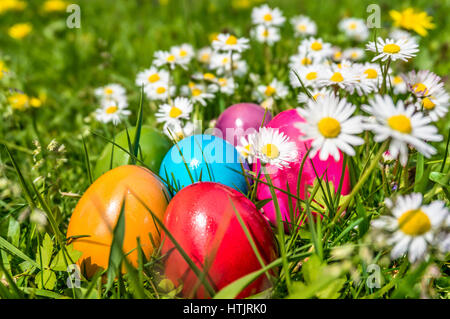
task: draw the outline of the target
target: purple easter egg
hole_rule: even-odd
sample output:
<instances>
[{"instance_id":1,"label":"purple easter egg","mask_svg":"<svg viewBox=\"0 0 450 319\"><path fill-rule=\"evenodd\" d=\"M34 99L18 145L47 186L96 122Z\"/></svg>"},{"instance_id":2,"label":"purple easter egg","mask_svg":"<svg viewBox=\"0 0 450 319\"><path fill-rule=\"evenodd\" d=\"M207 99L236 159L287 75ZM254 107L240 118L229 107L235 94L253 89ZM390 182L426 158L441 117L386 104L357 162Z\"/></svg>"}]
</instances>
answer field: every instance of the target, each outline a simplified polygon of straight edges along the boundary
<instances>
[{"instance_id":1,"label":"purple easter egg","mask_svg":"<svg viewBox=\"0 0 450 319\"><path fill-rule=\"evenodd\" d=\"M264 125L271 121L272 117L269 110L264 117L266 111L262 106L251 103L238 103L240 104L235 104L227 108L219 117L215 125L216 130L215 135L221 137L226 140L232 145L237 146L241 137L257 131L263 122L264 118Z\"/></svg>"},{"instance_id":2,"label":"purple easter egg","mask_svg":"<svg viewBox=\"0 0 450 319\"><path fill-rule=\"evenodd\" d=\"M306 160L303 167L303 171L299 174L301 164L303 159L311 145L311 140L303 141L298 138L304 134L293 124L306 121L294 110L289 110L278 113L266 127L278 128L278 130L288 136L290 140L296 143L299 156L297 161L290 164L290 168L278 168L272 165L267 165L266 168L274 186L299 196L301 199L305 199L307 195L307 186L313 186L317 176L323 176L322 182L326 182L325 174L334 188L335 192L338 190L342 174L343 162L343 156L341 152L340 160L337 163L331 156L325 161L319 160L319 153L310 160ZM294 208L297 207L297 200L276 188L275 191L283 220L289 223L291 220L290 207ZM269 186L259 182L256 195L258 200L272 199L272 197ZM273 201L269 201L262 210L266 217L274 224L276 224L276 212ZM348 168L346 168L344 173L341 194L346 195L350 193L350 182ZM261 169L261 165L259 161L253 167L257 174ZM267 179L261 173L260 177L264 182ZM300 213L300 209L296 209L296 216ZM300 184L298 181L300 175Z\"/></svg>"}]
</instances>

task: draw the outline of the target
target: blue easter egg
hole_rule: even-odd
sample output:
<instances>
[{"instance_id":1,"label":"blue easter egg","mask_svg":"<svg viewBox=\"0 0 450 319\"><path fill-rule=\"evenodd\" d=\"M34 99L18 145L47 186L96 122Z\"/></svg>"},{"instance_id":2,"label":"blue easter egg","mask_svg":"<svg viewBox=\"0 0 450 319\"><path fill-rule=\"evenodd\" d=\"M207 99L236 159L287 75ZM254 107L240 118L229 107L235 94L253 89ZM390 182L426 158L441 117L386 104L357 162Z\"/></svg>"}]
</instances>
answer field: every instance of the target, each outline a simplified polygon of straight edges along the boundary
<instances>
[{"instance_id":1,"label":"blue easter egg","mask_svg":"<svg viewBox=\"0 0 450 319\"><path fill-rule=\"evenodd\" d=\"M170 188L175 192L189 185L199 181L210 181L220 183L226 185L244 193L248 191L247 183L246 179L243 175L243 169L248 170L248 165L233 145L229 143L221 138L211 135L195 135L185 138L173 146L165 156L160 167L159 176L171 186Z\"/></svg>"}]
</instances>

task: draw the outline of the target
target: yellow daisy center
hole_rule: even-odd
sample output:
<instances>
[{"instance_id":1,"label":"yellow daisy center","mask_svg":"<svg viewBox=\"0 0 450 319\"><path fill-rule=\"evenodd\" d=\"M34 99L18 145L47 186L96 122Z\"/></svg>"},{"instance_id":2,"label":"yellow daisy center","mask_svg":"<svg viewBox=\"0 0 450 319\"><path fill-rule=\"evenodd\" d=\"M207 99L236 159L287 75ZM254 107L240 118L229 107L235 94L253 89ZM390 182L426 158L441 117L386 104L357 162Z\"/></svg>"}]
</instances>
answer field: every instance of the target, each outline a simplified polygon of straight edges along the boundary
<instances>
[{"instance_id":1,"label":"yellow daisy center","mask_svg":"<svg viewBox=\"0 0 450 319\"><path fill-rule=\"evenodd\" d=\"M266 29L265 29L262 34L263 37L268 37L269 35L269 31Z\"/></svg>"},{"instance_id":2,"label":"yellow daisy center","mask_svg":"<svg viewBox=\"0 0 450 319\"><path fill-rule=\"evenodd\" d=\"M148 82L153 83L154 83L160 80L160 76L156 73L151 75L148 78Z\"/></svg>"},{"instance_id":3,"label":"yellow daisy center","mask_svg":"<svg viewBox=\"0 0 450 319\"><path fill-rule=\"evenodd\" d=\"M337 60L341 58L342 54L342 52L340 51L336 51L338 52L335 52L333 56L335 60Z\"/></svg>"},{"instance_id":4,"label":"yellow daisy center","mask_svg":"<svg viewBox=\"0 0 450 319\"><path fill-rule=\"evenodd\" d=\"M316 99L320 96L324 96L323 95L322 93L318 93L313 95L314 100L318 100Z\"/></svg>"},{"instance_id":5,"label":"yellow daisy center","mask_svg":"<svg viewBox=\"0 0 450 319\"><path fill-rule=\"evenodd\" d=\"M398 53L400 51L400 47L396 44L386 44L383 49L383 52L387 53L392 54Z\"/></svg>"},{"instance_id":6,"label":"yellow daisy center","mask_svg":"<svg viewBox=\"0 0 450 319\"><path fill-rule=\"evenodd\" d=\"M230 61L229 60L226 56L224 59L223 57L222 64L226 64Z\"/></svg>"},{"instance_id":7,"label":"yellow daisy center","mask_svg":"<svg viewBox=\"0 0 450 319\"><path fill-rule=\"evenodd\" d=\"M322 44L320 42L316 41L311 44L311 49L315 51L320 51L322 48Z\"/></svg>"},{"instance_id":8,"label":"yellow daisy center","mask_svg":"<svg viewBox=\"0 0 450 319\"><path fill-rule=\"evenodd\" d=\"M398 223L401 231L406 234L412 236L419 236L424 234L431 229L431 223L429 218L426 213L419 209L420 210L410 210L402 214L398 219Z\"/></svg>"},{"instance_id":9,"label":"yellow daisy center","mask_svg":"<svg viewBox=\"0 0 450 319\"><path fill-rule=\"evenodd\" d=\"M368 69L363 72L366 74L368 79L373 79L377 78L378 74L376 70L374 69Z\"/></svg>"},{"instance_id":10,"label":"yellow daisy center","mask_svg":"<svg viewBox=\"0 0 450 319\"><path fill-rule=\"evenodd\" d=\"M337 82L342 82L344 79L341 73L340 72L336 72L331 76L330 81Z\"/></svg>"},{"instance_id":11,"label":"yellow daisy center","mask_svg":"<svg viewBox=\"0 0 450 319\"><path fill-rule=\"evenodd\" d=\"M297 27L299 31L304 32L307 30L307 29L306 25L302 24L299 24L298 27Z\"/></svg>"},{"instance_id":12,"label":"yellow daisy center","mask_svg":"<svg viewBox=\"0 0 450 319\"><path fill-rule=\"evenodd\" d=\"M341 126L339 122L335 119L331 117L324 117L319 121L318 126L319 131L324 137L329 138L334 138L338 136L340 134L341 130Z\"/></svg>"},{"instance_id":13,"label":"yellow daisy center","mask_svg":"<svg viewBox=\"0 0 450 319\"><path fill-rule=\"evenodd\" d=\"M352 52L351 54L351 58L355 59L358 58L358 53L356 52Z\"/></svg>"},{"instance_id":14,"label":"yellow daisy center","mask_svg":"<svg viewBox=\"0 0 450 319\"><path fill-rule=\"evenodd\" d=\"M301 61L301 64L304 65L308 65L312 64L312 63L311 59L307 58L303 58Z\"/></svg>"},{"instance_id":15,"label":"yellow daisy center","mask_svg":"<svg viewBox=\"0 0 450 319\"><path fill-rule=\"evenodd\" d=\"M422 104L425 109L430 110L434 109L436 105L432 100L430 100L432 99L427 97L422 100Z\"/></svg>"},{"instance_id":16,"label":"yellow daisy center","mask_svg":"<svg viewBox=\"0 0 450 319\"><path fill-rule=\"evenodd\" d=\"M204 75L204 79L207 80L214 80L215 78L214 74L210 73L205 73Z\"/></svg>"},{"instance_id":17,"label":"yellow daisy center","mask_svg":"<svg viewBox=\"0 0 450 319\"><path fill-rule=\"evenodd\" d=\"M271 96L275 94L276 93L276 89L273 87L269 85L268 85L265 90L265 95L267 96Z\"/></svg>"},{"instance_id":18,"label":"yellow daisy center","mask_svg":"<svg viewBox=\"0 0 450 319\"><path fill-rule=\"evenodd\" d=\"M412 131L412 127L410 119L406 116L401 114L400 115L396 115L392 116L388 119L388 124L392 129L402 133L405 134L410 134Z\"/></svg>"},{"instance_id":19,"label":"yellow daisy center","mask_svg":"<svg viewBox=\"0 0 450 319\"><path fill-rule=\"evenodd\" d=\"M110 88L105 88L104 91L105 94L108 95L109 95L113 94L113 90Z\"/></svg>"},{"instance_id":20,"label":"yellow daisy center","mask_svg":"<svg viewBox=\"0 0 450 319\"><path fill-rule=\"evenodd\" d=\"M218 81L220 85L221 86L225 86L227 83L227 79L225 78L219 78Z\"/></svg>"},{"instance_id":21,"label":"yellow daisy center","mask_svg":"<svg viewBox=\"0 0 450 319\"><path fill-rule=\"evenodd\" d=\"M228 45L236 45L237 43L237 38L235 36L231 35L227 38L227 39L225 43Z\"/></svg>"},{"instance_id":22,"label":"yellow daisy center","mask_svg":"<svg viewBox=\"0 0 450 319\"><path fill-rule=\"evenodd\" d=\"M113 114L117 112L118 108L117 106L111 106L107 108L106 111L107 114Z\"/></svg>"},{"instance_id":23,"label":"yellow daisy center","mask_svg":"<svg viewBox=\"0 0 450 319\"><path fill-rule=\"evenodd\" d=\"M317 72L310 72L306 75L306 79L309 80L313 80L317 78Z\"/></svg>"},{"instance_id":24,"label":"yellow daisy center","mask_svg":"<svg viewBox=\"0 0 450 319\"><path fill-rule=\"evenodd\" d=\"M175 60L175 56L173 55L169 55L167 58L167 62L174 62Z\"/></svg>"},{"instance_id":25,"label":"yellow daisy center","mask_svg":"<svg viewBox=\"0 0 450 319\"><path fill-rule=\"evenodd\" d=\"M248 157L248 156L250 153L250 144L248 144L243 148L245 149L241 151L241 153L244 157Z\"/></svg>"},{"instance_id":26,"label":"yellow daisy center","mask_svg":"<svg viewBox=\"0 0 450 319\"><path fill-rule=\"evenodd\" d=\"M264 15L263 19L268 22L272 21L273 18L271 14L269 13L268 13Z\"/></svg>"},{"instance_id":27,"label":"yellow daisy center","mask_svg":"<svg viewBox=\"0 0 450 319\"><path fill-rule=\"evenodd\" d=\"M357 28L357 24L353 22L353 23L350 24L349 27L350 30L355 30Z\"/></svg>"},{"instance_id":28,"label":"yellow daisy center","mask_svg":"<svg viewBox=\"0 0 450 319\"><path fill-rule=\"evenodd\" d=\"M210 58L210 55L206 53L202 54L200 58L201 62L208 62Z\"/></svg>"},{"instance_id":29,"label":"yellow daisy center","mask_svg":"<svg viewBox=\"0 0 450 319\"><path fill-rule=\"evenodd\" d=\"M394 85L395 84L398 84L403 83L403 80L401 76L395 76L393 80Z\"/></svg>"},{"instance_id":30,"label":"yellow daisy center","mask_svg":"<svg viewBox=\"0 0 450 319\"><path fill-rule=\"evenodd\" d=\"M156 93L158 94L162 94L166 92L166 88L164 87L159 87L156 89Z\"/></svg>"},{"instance_id":31,"label":"yellow daisy center","mask_svg":"<svg viewBox=\"0 0 450 319\"><path fill-rule=\"evenodd\" d=\"M185 50L180 50L179 55L181 56L179 57L183 57L187 56L187 51Z\"/></svg>"},{"instance_id":32,"label":"yellow daisy center","mask_svg":"<svg viewBox=\"0 0 450 319\"><path fill-rule=\"evenodd\" d=\"M197 88L194 88L192 91L192 96L197 97L195 96L199 96L202 92L203 91Z\"/></svg>"},{"instance_id":33,"label":"yellow daisy center","mask_svg":"<svg viewBox=\"0 0 450 319\"><path fill-rule=\"evenodd\" d=\"M275 145L270 143L265 145L264 145L261 151L265 155L269 158L272 159L274 159L278 157L280 153L278 147Z\"/></svg>"},{"instance_id":34,"label":"yellow daisy center","mask_svg":"<svg viewBox=\"0 0 450 319\"><path fill-rule=\"evenodd\" d=\"M178 108L174 106L170 109L169 116L172 118L176 118L182 114L182 111Z\"/></svg>"},{"instance_id":35,"label":"yellow daisy center","mask_svg":"<svg viewBox=\"0 0 450 319\"><path fill-rule=\"evenodd\" d=\"M428 93L428 90L426 86L422 83L417 83L415 84L414 84L412 88L413 88L413 90L417 93L421 93L425 95L429 94Z\"/></svg>"}]
</instances>

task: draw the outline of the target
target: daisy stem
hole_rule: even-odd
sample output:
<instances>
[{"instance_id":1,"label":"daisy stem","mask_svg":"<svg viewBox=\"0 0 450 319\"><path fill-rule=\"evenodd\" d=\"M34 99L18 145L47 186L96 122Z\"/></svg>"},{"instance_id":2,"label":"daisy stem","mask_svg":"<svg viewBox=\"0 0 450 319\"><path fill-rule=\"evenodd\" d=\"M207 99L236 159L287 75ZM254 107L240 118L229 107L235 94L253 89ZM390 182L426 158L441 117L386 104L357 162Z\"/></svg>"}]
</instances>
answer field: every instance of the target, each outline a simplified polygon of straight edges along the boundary
<instances>
[{"instance_id":1,"label":"daisy stem","mask_svg":"<svg viewBox=\"0 0 450 319\"><path fill-rule=\"evenodd\" d=\"M387 148L390 140L386 140L381 146L378 152L375 156L370 165L363 173L347 198L339 209L334 217L332 222L335 223L337 219L341 214L349 205L352 200L357 194L367 179L371 174L371 173L377 166L380 159Z\"/></svg>"}]
</instances>

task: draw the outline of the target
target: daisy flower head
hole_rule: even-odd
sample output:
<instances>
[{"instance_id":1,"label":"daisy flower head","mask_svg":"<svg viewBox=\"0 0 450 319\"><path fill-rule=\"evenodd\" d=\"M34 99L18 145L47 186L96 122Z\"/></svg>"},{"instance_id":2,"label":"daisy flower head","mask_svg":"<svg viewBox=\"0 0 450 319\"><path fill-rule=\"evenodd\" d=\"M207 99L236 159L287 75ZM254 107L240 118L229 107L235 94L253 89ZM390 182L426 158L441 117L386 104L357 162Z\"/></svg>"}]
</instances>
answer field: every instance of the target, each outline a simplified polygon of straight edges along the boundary
<instances>
[{"instance_id":1,"label":"daisy flower head","mask_svg":"<svg viewBox=\"0 0 450 319\"><path fill-rule=\"evenodd\" d=\"M169 75L168 71L164 70L158 70L155 66L150 67L150 68L138 73L136 79L136 85L141 86L156 86L161 83L165 83L169 81Z\"/></svg>"},{"instance_id":2,"label":"daisy flower head","mask_svg":"<svg viewBox=\"0 0 450 319\"><path fill-rule=\"evenodd\" d=\"M400 29L393 29L389 34L389 38L396 40L408 40L417 44L418 44L418 38L410 33L404 30Z\"/></svg>"},{"instance_id":3,"label":"daisy flower head","mask_svg":"<svg viewBox=\"0 0 450 319\"><path fill-rule=\"evenodd\" d=\"M359 48L348 48L342 52L342 56L344 59L348 59L353 61L357 61L363 59L365 55L365 53L363 49Z\"/></svg>"},{"instance_id":4,"label":"daisy flower head","mask_svg":"<svg viewBox=\"0 0 450 319\"><path fill-rule=\"evenodd\" d=\"M373 99L369 100L369 105L363 105L362 109L374 117L374 121L367 121L364 125L366 129L370 130L375 134L374 138L375 142L380 142L390 138L389 151L394 158L399 158L402 165L406 166L408 159L408 144L416 149L426 157L436 154L436 149L428 144L427 141L442 141L442 136L438 134L436 126L430 125L431 119L419 112L415 112L415 106L411 105L405 106L404 102L400 100L395 104L390 96L386 95L376 95Z\"/></svg>"},{"instance_id":5,"label":"daisy flower head","mask_svg":"<svg viewBox=\"0 0 450 319\"><path fill-rule=\"evenodd\" d=\"M211 47L205 47L198 50L197 55L197 59L200 63L204 64L208 64L211 62L211 58L213 51Z\"/></svg>"},{"instance_id":6,"label":"daisy flower head","mask_svg":"<svg viewBox=\"0 0 450 319\"><path fill-rule=\"evenodd\" d=\"M396 75L394 76L390 76L390 80L393 87L393 90L394 94L403 94L407 92L408 90L408 88L406 83L404 80L402 75Z\"/></svg>"},{"instance_id":7,"label":"daisy flower head","mask_svg":"<svg viewBox=\"0 0 450 319\"><path fill-rule=\"evenodd\" d=\"M358 41L364 41L368 38L369 34L369 31L364 20L363 19L355 18L344 18L339 22L338 27L340 31L344 32L347 37Z\"/></svg>"},{"instance_id":8,"label":"daisy flower head","mask_svg":"<svg viewBox=\"0 0 450 319\"><path fill-rule=\"evenodd\" d=\"M317 64L323 59L315 57L312 56L308 53L303 50L303 52L300 52L294 55L290 56L289 61L290 61L289 66L290 68L294 68L298 69L306 66L314 64Z\"/></svg>"},{"instance_id":9,"label":"daisy flower head","mask_svg":"<svg viewBox=\"0 0 450 319\"><path fill-rule=\"evenodd\" d=\"M192 45L188 44L189 43L185 43L178 46L175 46L170 49L170 52L175 55L176 59L178 60L180 64L186 65L190 63L192 59L195 55L194 49L193 49Z\"/></svg>"},{"instance_id":10,"label":"daisy flower head","mask_svg":"<svg viewBox=\"0 0 450 319\"><path fill-rule=\"evenodd\" d=\"M322 87L324 88L310 90L309 92L311 95L313 100L317 101L319 99L329 95L333 93L332 92L330 88ZM302 92L300 92L297 97L297 100L299 104L304 104L308 103L311 99L306 93Z\"/></svg>"},{"instance_id":11,"label":"daisy flower head","mask_svg":"<svg viewBox=\"0 0 450 319\"><path fill-rule=\"evenodd\" d=\"M115 125L118 125L123 119L128 117L131 113L124 105L117 102L113 100L104 100L102 106L98 108L95 112L96 119L101 122L105 124L111 122Z\"/></svg>"},{"instance_id":12,"label":"daisy flower head","mask_svg":"<svg viewBox=\"0 0 450 319\"><path fill-rule=\"evenodd\" d=\"M288 94L288 90L287 86L280 81L276 79L274 79L267 85L258 85L257 89L257 93L261 99L273 98L276 99L281 99L285 98Z\"/></svg>"},{"instance_id":13,"label":"daisy flower head","mask_svg":"<svg viewBox=\"0 0 450 319\"><path fill-rule=\"evenodd\" d=\"M119 84L112 83L102 87L100 87L94 90L94 94L98 99L103 100L112 100L122 102L120 101L126 100L126 91L124 87Z\"/></svg>"},{"instance_id":14,"label":"daisy flower head","mask_svg":"<svg viewBox=\"0 0 450 319\"><path fill-rule=\"evenodd\" d=\"M251 152L251 148L253 144L253 140L255 137L256 133L252 133L245 136L243 136L239 139L238 144L236 147L237 151L246 159L249 164L251 164L255 162L255 160Z\"/></svg>"},{"instance_id":15,"label":"daisy flower head","mask_svg":"<svg viewBox=\"0 0 450 319\"><path fill-rule=\"evenodd\" d=\"M186 61L177 57L177 56L174 52L168 51L159 50L154 53L154 58L153 62L155 66L160 67L167 66L171 69L174 69L176 65L178 65L185 69L186 67Z\"/></svg>"},{"instance_id":16,"label":"daisy flower head","mask_svg":"<svg viewBox=\"0 0 450 319\"><path fill-rule=\"evenodd\" d=\"M227 95L231 95L234 93L236 84L235 83L234 79L231 77L220 77L213 80L214 84L210 84L208 89L210 92L214 92L214 93L219 91L223 94Z\"/></svg>"},{"instance_id":17,"label":"daisy flower head","mask_svg":"<svg viewBox=\"0 0 450 319\"><path fill-rule=\"evenodd\" d=\"M367 83L360 81L361 75L361 71L356 67L351 64L347 64L346 60L337 65L334 64L324 70L321 77L318 81L319 86L334 87L338 87L345 90L352 95L356 89L359 94L368 90L369 89L363 86L367 86Z\"/></svg>"},{"instance_id":18,"label":"daisy flower head","mask_svg":"<svg viewBox=\"0 0 450 319\"><path fill-rule=\"evenodd\" d=\"M414 57L419 50L417 44L406 39L394 40L388 38L385 40L378 36L376 43L374 41L370 42L366 45L366 50L374 52L379 54L373 58L371 62L381 59L383 62L390 58L392 61L401 60L407 62L410 58Z\"/></svg>"},{"instance_id":19,"label":"daisy flower head","mask_svg":"<svg viewBox=\"0 0 450 319\"><path fill-rule=\"evenodd\" d=\"M385 200L386 207L390 210L391 215L381 217L372 221L372 227L389 232L391 235L387 243L394 246L391 252L391 258L396 259L406 255L411 263L420 261L426 258L428 247L433 244L437 232L443 225L446 219L449 215L449 211L444 202L440 201L435 201L427 205L423 205L423 198L421 193L414 193L397 197L395 201L388 199Z\"/></svg>"},{"instance_id":20,"label":"daisy flower head","mask_svg":"<svg viewBox=\"0 0 450 319\"><path fill-rule=\"evenodd\" d=\"M282 13L280 9L276 8L271 8L266 4L258 7L253 8L251 15L253 24L257 25L261 24L267 26L281 26L285 22L285 18Z\"/></svg>"},{"instance_id":21,"label":"daisy flower head","mask_svg":"<svg viewBox=\"0 0 450 319\"><path fill-rule=\"evenodd\" d=\"M148 85L144 87L144 91L146 95L149 100L166 100L171 96L173 95L175 91L175 87L173 86L169 86L169 82L167 81L159 81L159 82L153 85Z\"/></svg>"},{"instance_id":22,"label":"daisy flower head","mask_svg":"<svg viewBox=\"0 0 450 319\"><path fill-rule=\"evenodd\" d=\"M322 75L324 67L319 64L314 64L303 67L297 68L295 67L290 70L289 76L292 87L301 87L303 82L303 86L316 88L319 84L318 80L322 78Z\"/></svg>"},{"instance_id":23,"label":"daisy flower head","mask_svg":"<svg viewBox=\"0 0 450 319\"><path fill-rule=\"evenodd\" d=\"M294 17L290 19L290 21L294 29L295 36L312 36L316 35L317 31L317 26L315 22L311 19L308 17L304 15L299 15Z\"/></svg>"},{"instance_id":24,"label":"daisy flower head","mask_svg":"<svg viewBox=\"0 0 450 319\"><path fill-rule=\"evenodd\" d=\"M312 140L309 156L312 158L319 152L319 159L325 162L331 155L337 163L340 159L340 154L339 150L351 156L356 155L353 146L362 145L365 141L358 136L363 130L362 122L360 116L352 116L357 107L346 101L346 98L341 99L333 94L328 94L313 101L309 100L304 108L297 108L299 115L305 119L305 122L298 122L295 126L304 134L299 138L302 140Z\"/></svg>"},{"instance_id":25,"label":"daisy flower head","mask_svg":"<svg viewBox=\"0 0 450 319\"><path fill-rule=\"evenodd\" d=\"M250 154L255 159L259 159L264 164L274 165L279 168L289 167L290 163L296 161L298 157L298 151L295 142L291 141L288 136L276 129L272 128L262 127L259 131L252 136L252 144L250 148Z\"/></svg>"},{"instance_id":26,"label":"daisy flower head","mask_svg":"<svg viewBox=\"0 0 450 319\"><path fill-rule=\"evenodd\" d=\"M211 69L215 70L218 75L221 75L225 73L230 73L232 67L234 76L240 77L246 74L248 70L248 66L245 60L243 60L239 54L233 54L233 60L231 64L231 58L229 54L223 53L219 53L215 52L211 57L211 61L210 66Z\"/></svg>"},{"instance_id":27,"label":"daisy flower head","mask_svg":"<svg viewBox=\"0 0 450 319\"><path fill-rule=\"evenodd\" d=\"M308 53L312 58L319 59L319 60L330 57L332 55L333 51L330 43L324 42L321 38L317 38L311 37L310 38L302 40L302 41L298 47L298 51L299 53L304 52Z\"/></svg>"},{"instance_id":28,"label":"daisy flower head","mask_svg":"<svg viewBox=\"0 0 450 319\"><path fill-rule=\"evenodd\" d=\"M184 126L182 125L181 121L169 121L164 123L163 129L163 133L170 138L173 142L177 142L185 138L186 137L193 135L194 133L198 128L198 126L191 122L187 122ZM199 135L202 132L198 132Z\"/></svg>"},{"instance_id":29,"label":"daisy flower head","mask_svg":"<svg viewBox=\"0 0 450 319\"><path fill-rule=\"evenodd\" d=\"M422 110L430 117L433 122L437 121L445 116L448 112L450 96L444 89L440 89L442 90L438 90L433 94L418 100L416 103L417 110Z\"/></svg>"},{"instance_id":30,"label":"daisy flower head","mask_svg":"<svg viewBox=\"0 0 450 319\"><path fill-rule=\"evenodd\" d=\"M267 26L261 25L257 25L251 32L252 37L256 39L256 41L260 42L261 43L267 43L268 45L272 45L280 40L280 36L279 29L274 27Z\"/></svg>"},{"instance_id":31,"label":"daisy flower head","mask_svg":"<svg viewBox=\"0 0 450 319\"><path fill-rule=\"evenodd\" d=\"M217 36L217 39L213 39L212 46L215 51L222 51L231 53L232 52L236 52L240 53L249 48L248 39L243 37L239 38L233 35L227 33L225 34L222 33Z\"/></svg>"},{"instance_id":32,"label":"daisy flower head","mask_svg":"<svg viewBox=\"0 0 450 319\"><path fill-rule=\"evenodd\" d=\"M182 97L176 97L171 104L162 104L159 108L158 112L155 114L157 122L161 123L161 122L165 123L173 121L179 121L182 119L189 120L190 114L193 110L193 106L191 102L188 98Z\"/></svg>"},{"instance_id":33,"label":"daisy flower head","mask_svg":"<svg viewBox=\"0 0 450 319\"><path fill-rule=\"evenodd\" d=\"M201 105L206 106L207 102L206 101L214 98L215 96L210 90L208 86L207 85L199 84L193 83L195 82L190 82L189 84L182 87L181 90L182 94L186 96L189 96L193 103L200 103Z\"/></svg>"}]
</instances>

